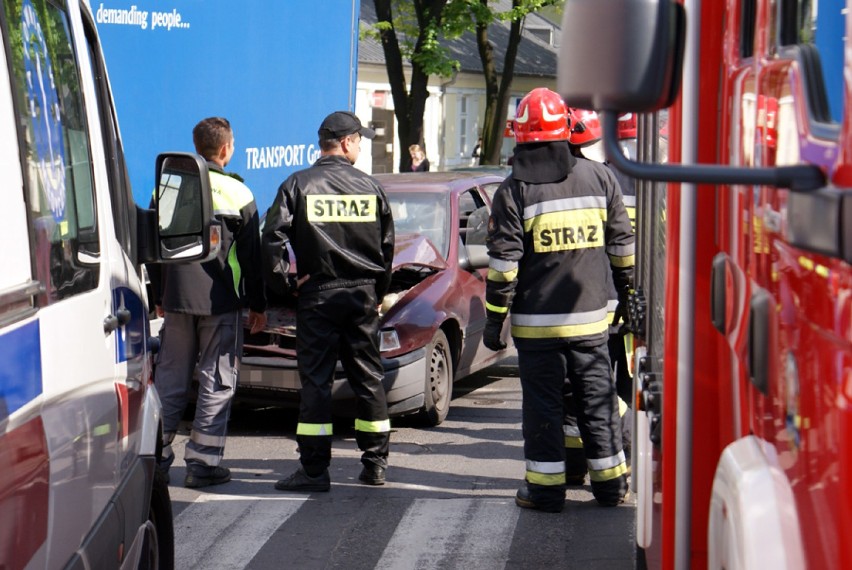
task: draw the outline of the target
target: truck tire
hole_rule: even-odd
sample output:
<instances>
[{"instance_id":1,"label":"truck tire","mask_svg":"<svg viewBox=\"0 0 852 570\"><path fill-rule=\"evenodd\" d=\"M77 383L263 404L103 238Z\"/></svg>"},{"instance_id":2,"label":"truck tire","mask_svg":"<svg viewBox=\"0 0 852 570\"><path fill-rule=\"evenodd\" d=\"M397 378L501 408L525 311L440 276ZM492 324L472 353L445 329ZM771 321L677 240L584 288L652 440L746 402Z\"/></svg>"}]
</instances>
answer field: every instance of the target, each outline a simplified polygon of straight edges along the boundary
<instances>
[{"instance_id":1,"label":"truck tire","mask_svg":"<svg viewBox=\"0 0 852 570\"><path fill-rule=\"evenodd\" d=\"M426 351L426 363L424 393L424 406L421 410L421 417L426 424L433 427L443 423L448 413L452 397L453 387L453 370L452 351L448 339L442 330L438 329L435 333Z\"/></svg>"},{"instance_id":2,"label":"truck tire","mask_svg":"<svg viewBox=\"0 0 852 570\"><path fill-rule=\"evenodd\" d=\"M171 502L167 483L164 474L155 468L154 479L148 518L148 523L154 528L147 542L139 564L139 570L170 570L174 568L174 529Z\"/></svg>"}]
</instances>

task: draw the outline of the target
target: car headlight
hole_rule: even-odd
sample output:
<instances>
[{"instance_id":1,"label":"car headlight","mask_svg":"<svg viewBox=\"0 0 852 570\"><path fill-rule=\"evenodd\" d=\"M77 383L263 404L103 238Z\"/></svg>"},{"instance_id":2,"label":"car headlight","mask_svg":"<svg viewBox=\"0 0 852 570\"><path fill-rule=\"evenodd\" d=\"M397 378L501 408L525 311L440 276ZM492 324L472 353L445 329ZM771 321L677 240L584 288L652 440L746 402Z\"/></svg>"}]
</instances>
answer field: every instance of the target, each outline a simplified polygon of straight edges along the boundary
<instances>
[{"instance_id":1,"label":"car headlight","mask_svg":"<svg viewBox=\"0 0 852 570\"><path fill-rule=\"evenodd\" d=\"M401 347L396 330L394 329L384 329L379 332L380 350L382 352L398 349Z\"/></svg>"}]
</instances>

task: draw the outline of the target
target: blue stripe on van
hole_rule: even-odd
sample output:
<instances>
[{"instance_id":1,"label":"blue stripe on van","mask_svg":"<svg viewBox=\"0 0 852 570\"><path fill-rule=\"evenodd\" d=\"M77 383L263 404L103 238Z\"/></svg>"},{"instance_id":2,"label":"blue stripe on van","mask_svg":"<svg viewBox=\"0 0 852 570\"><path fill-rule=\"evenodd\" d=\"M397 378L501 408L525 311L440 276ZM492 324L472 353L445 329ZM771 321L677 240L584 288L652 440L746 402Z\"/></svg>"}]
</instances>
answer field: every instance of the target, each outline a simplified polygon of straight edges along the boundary
<instances>
[{"instance_id":1,"label":"blue stripe on van","mask_svg":"<svg viewBox=\"0 0 852 570\"><path fill-rule=\"evenodd\" d=\"M27 324L0 334L0 422L42 394L43 390L40 345L40 329L38 319Z\"/></svg>"}]
</instances>

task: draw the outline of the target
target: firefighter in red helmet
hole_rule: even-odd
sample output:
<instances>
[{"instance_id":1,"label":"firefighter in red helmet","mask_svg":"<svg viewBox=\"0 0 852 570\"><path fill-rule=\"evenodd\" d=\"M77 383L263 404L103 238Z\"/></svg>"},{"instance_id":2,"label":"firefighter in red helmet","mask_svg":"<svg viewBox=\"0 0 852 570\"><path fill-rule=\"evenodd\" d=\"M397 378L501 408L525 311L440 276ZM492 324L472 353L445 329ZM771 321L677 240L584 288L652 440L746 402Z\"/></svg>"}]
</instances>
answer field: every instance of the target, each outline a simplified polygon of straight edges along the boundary
<instances>
[{"instance_id":1,"label":"firefighter in red helmet","mask_svg":"<svg viewBox=\"0 0 852 570\"><path fill-rule=\"evenodd\" d=\"M627 305L623 293L620 299L611 275L607 273L609 335L607 343L611 366L618 396L618 411L621 419L623 447L629 464L630 458L633 415L628 403L632 401L632 378L629 371L626 344L633 341L626 329L623 315L618 313L619 306L623 311ZM569 144L573 155L579 159L598 159L586 155L588 149L599 142L603 134L597 112L569 107ZM575 417L569 416L566 420L566 476L568 484L583 484L585 475L582 453L582 441L577 430ZM631 230L635 232L635 181L616 169L600 155L600 159L611 171L617 180L622 199L631 224ZM636 122L634 113L619 115L618 132L620 141L636 137Z\"/></svg>"},{"instance_id":2,"label":"firefighter in red helmet","mask_svg":"<svg viewBox=\"0 0 852 570\"><path fill-rule=\"evenodd\" d=\"M486 293L487 322L483 344L495 351L505 346L499 335L505 318L510 315L512 336L517 350L523 397L522 411L526 477L515 498L518 506L556 513L564 508L566 479L565 433L563 423L571 401L575 406L593 493L600 505L613 506L624 501L627 467L622 447L617 398L611 376L606 342L608 335L606 276L610 272L619 291L631 288L634 240L614 175L605 165L573 157L569 145L568 110L559 95L541 87L532 91L520 101L514 124L516 143L513 171L496 192L488 230L489 268Z\"/></svg>"}]
</instances>

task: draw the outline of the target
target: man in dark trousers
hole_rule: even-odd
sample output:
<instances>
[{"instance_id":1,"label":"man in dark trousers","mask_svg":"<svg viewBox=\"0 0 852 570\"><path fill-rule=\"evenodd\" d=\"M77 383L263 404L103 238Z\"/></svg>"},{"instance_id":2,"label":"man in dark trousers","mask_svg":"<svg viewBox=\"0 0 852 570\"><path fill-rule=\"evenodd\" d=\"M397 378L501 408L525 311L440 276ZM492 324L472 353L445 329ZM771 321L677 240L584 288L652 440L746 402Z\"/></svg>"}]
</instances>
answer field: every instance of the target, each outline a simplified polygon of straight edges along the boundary
<instances>
[{"instance_id":1,"label":"man in dark trousers","mask_svg":"<svg viewBox=\"0 0 852 570\"><path fill-rule=\"evenodd\" d=\"M377 180L355 168L362 136L372 140L376 132L363 126L355 114L341 111L327 115L318 132L321 156L311 167L293 174L281 185L267 215L262 238L267 283L281 293L286 287L289 262L286 243L289 239L297 261L298 278L297 339L297 362L302 385L297 437L301 467L288 477L275 483L276 490L303 492L330 490L329 466L331 458L332 418L331 413L333 374L339 358L356 398L356 441L362 452L360 481L371 486L385 483L390 431L378 337L378 306L389 288L394 248L394 230L390 208L383 189Z\"/></svg>"},{"instance_id":2,"label":"man in dark trousers","mask_svg":"<svg viewBox=\"0 0 852 570\"><path fill-rule=\"evenodd\" d=\"M164 316L162 339L154 380L163 406L163 453L158 463L160 469L167 474L174 457L171 445L186 406L194 372L197 368L198 393L192 430L185 451L187 470L184 486L194 488L224 483L230 480L230 471L221 465L231 404L238 381L243 335L241 309L249 307L248 323L253 333L260 332L266 323L264 287L262 279L258 213L252 193L239 177L223 171L234 153L234 136L229 122L220 116L201 120L192 131L195 148L208 162L214 215L222 224L221 250L216 258L206 262L148 267L158 315Z\"/></svg>"},{"instance_id":3,"label":"man in dark trousers","mask_svg":"<svg viewBox=\"0 0 852 570\"><path fill-rule=\"evenodd\" d=\"M506 347L501 337L503 322L511 310L511 332L517 350L523 400L522 413L526 477L515 498L518 506L556 513L564 508L566 483L565 416L570 412L565 383L569 381L594 496L600 505L613 506L622 502L627 489L627 467L622 447L617 399L608 357L607 272L611 272L618 291L626 293L631 284L635 242L614 176L604 165L572 156L568 143L568 109L558 94L541 87L527 94L518 106L514 129L517 144L512 173L495 193L487 243L490 259L486 291L487 322L483 339L486 346L494 351Z\"/></svg>"}]
</instances>

